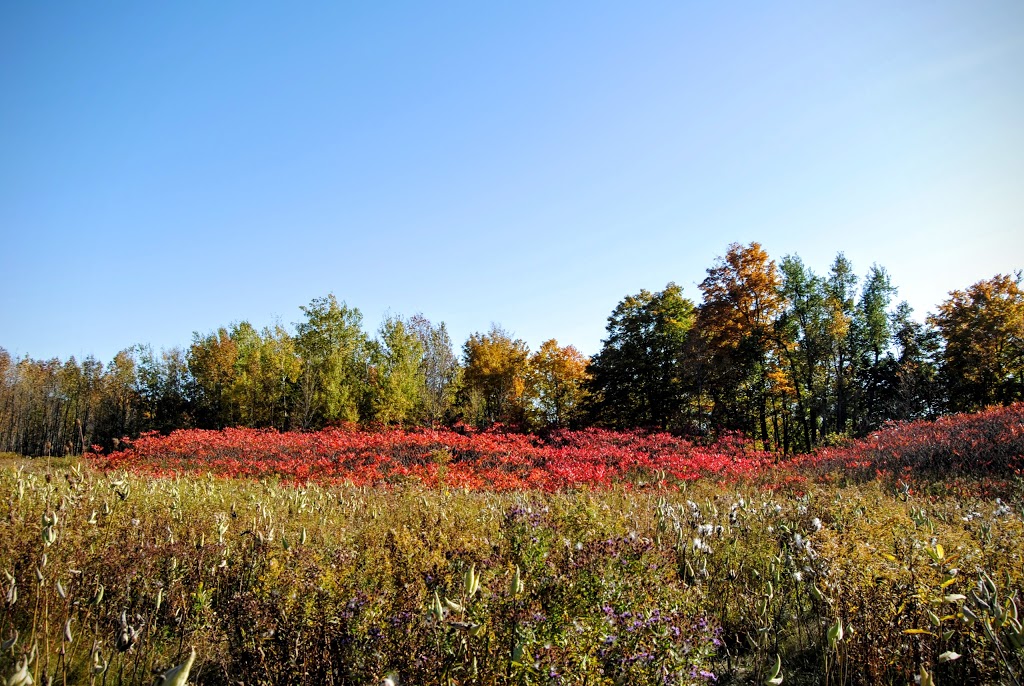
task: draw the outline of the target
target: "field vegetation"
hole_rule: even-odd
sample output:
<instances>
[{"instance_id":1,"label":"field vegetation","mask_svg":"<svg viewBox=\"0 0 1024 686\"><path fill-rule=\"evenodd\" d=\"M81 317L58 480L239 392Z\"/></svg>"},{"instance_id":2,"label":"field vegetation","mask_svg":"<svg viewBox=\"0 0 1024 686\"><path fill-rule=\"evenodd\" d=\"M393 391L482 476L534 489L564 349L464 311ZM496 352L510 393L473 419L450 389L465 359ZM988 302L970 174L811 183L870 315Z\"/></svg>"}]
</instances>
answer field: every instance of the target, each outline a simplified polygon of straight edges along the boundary
<instances>
[{"instance_id":1,"label":"field vegetation","mask_svg":"<svg viewBox=\"0 0 1024 686\"><path fill-rule=\"evenodd\" d=\"M1024 639L1018 614L1022 587L1020 467L1024 448L1024 406L890 427L859 441L784 460L736 438L707 446L662 434L573 431L542 439L498 432L331 432L303 434L244 430L147 436L114 452L47 465L45 459L4 462L0 482L8 513L0 524L2 587L0 676L10 684L240 684L664 684L749 683L908 684L1021 683Z\"/></svg>"},{"instance_id":2,"label":"field vegetation","mask_svg":"<svg viewBox=\"0 0 1024 686\"><path fill-rule=\"evenodd\" d=\"M917 320L880 265L860 277L841 252L821 275L790 254L776 263L758 243L730 245L699 284L699 303L674 284L624 297L608 316L605 338L592 358L551 338L534 350L499 326L470 334L457 354L444 323L387 315L374 336L364 330L361 312L332 295L311 300L291 328L237 322L193 337L188 348L127 347L109 361L16 358L0 347L0 452L0 497L8 502L0 522L0 685L71 684L259 685L569 684L1020 684L1024 674L1020 616L1024 425L1024 304L1021 273L998 275L951 294L932 314Z\"/></svg>"}]
</instances>

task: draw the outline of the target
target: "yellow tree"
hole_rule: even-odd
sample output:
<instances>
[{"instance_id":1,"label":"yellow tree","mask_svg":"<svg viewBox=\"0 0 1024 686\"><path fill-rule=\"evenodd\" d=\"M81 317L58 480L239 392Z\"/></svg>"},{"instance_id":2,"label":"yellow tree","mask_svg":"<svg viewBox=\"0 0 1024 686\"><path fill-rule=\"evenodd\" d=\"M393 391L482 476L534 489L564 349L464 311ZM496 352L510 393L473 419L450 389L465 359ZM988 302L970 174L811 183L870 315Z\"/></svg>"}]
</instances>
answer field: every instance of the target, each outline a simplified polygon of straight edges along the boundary
<instances>
[{"instance_id":1,"label":"yellow tree","mask_svg":"<svg viewBox=\"0 0 1024 686\"><path fill-rule=\"evenodd\" d=\"M550 339L542 344L539 350L530 357L529 378L533 401L529 414L534 423L544 426L559 428L566 427L578 417L587 393L586 384L589 377L587 370L589 359L572 346L560 347L555 339Z\"/></svg>"},{"instance_id":2,"label":"yellow tree","mask_svg":"<svg viewBox=\"0 0 1024 686\"><path fill-rule=\"evenodd\" d=\"M726 255L718 260L700 286L703 296L697 319L697 328L708 347L712 377L713 419L729 428L736 428L750 432L759 431L761 438L766 444L770 442L768 426L769 404L769 374L778 362L774 332L775 321L782 310L781 281L776 265L759 243L754 242L747 246L731 244Z\"/></svg>"},{"instance_id":3,"label":"yellow tree","mask_svg":"<svg viewBox=\"0 0 1024 686\"><path fill-rule=\"evenodd\" d=\"M236 365L238 358L238 347L226 328L220 328L217 332L202 336L196 332L187 356L189 372L192 379L192 399L195 408L197 425L201 428L224 428L235 423L235 406L232 400L232 390L236 375Z\"/></svg>"},{"instance_id":4,"label":"yellow tree","mask_svg":"<svg viewBox=\"0 0 1024 686\"><path fill-rule=\"evenodd\" d=\"M462 404L468 419L479 425L485 425L498 422L520 426L525 421L528 404L529 349L523 340L513 340L509 334L495 324L487 334L473 333L463 346L464 370L462 394Z\"/></svg>"},{"instance_id":5,"label":"yellow tree","mask_svg":"<svg viewBox=\"0 0 1024 686\"><path fill-rule=\"evenodd\" d=\"M997 275L991 279L980 281L964 291L954 291L929 320L938 330L944 340L943 367L951 408L956 411L977 409L986 405L998 403L1008 404L1024 398L1024 292L1021 288L1022 274L1018 272L1014 275Z\"/></svg>"}]
</instances>

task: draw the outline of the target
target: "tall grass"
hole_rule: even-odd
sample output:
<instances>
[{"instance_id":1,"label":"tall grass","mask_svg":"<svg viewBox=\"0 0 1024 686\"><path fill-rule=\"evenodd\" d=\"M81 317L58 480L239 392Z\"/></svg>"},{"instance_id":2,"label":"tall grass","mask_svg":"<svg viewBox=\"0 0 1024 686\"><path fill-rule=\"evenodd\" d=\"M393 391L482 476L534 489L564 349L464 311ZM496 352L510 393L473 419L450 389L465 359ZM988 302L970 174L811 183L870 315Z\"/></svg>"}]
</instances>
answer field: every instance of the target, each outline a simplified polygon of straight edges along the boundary
<instances>
[{"instance_id":1,"label":"tall grass","mask_svg":"<svg viewBox=\"0 0 1024 686\"><path fill-rule=\"evenodd\" d=\"M424 684L690 684L729 681L759 683L782 676L787 683L906 684L923 670L940 684L1009 681L1020 677L1019 624L1009 617L1022 581L1020 500L1011 491L998 502L936 483L928 497L871 482L847 487L807 484L771 491L749 482L681 484L679 490L618 488L493 493L414 485L392 488L302 485L196 476L152 479L73 466L40 471L9 467L0 472L0 495L9 505L0 523L2 588L0 679L23 673L35 683L149 684L195 652L191 684Z\"/></svg>"}]
</instances>

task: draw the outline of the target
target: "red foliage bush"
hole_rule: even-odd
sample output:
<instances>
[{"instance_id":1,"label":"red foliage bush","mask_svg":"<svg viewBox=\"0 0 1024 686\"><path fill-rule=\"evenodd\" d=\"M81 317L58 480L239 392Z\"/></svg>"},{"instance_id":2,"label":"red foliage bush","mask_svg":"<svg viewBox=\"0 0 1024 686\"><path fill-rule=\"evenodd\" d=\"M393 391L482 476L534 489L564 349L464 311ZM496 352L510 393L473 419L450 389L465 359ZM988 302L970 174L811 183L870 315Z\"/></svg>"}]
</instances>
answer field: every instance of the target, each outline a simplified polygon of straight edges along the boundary
<instances>
[{"instance_id":1,"label":"red foliage bush","mask_svg":"<svg viewBox=\"0 0 1024 686\"><path fill-rule=\"evenodd\" d=\"M447 430L401 430L359 431L332 429L314 433L280 433L272 430L228 429L222 431L180 430L165 436L147 433L118 452L92 456L98 467L161 475L201 472L230 477L279 477L300 481L314 480L369 485L418 481L434 487L441 482L456 488L503 490L530 488L557 490L582 486L607 486L619 480L638 481L690 480L709 475L730 476L757 474L776 462L777 455L757 450L740 437L729 436L709 447L670 435L599 430L557 432L545 440L536 436L501 432L458 432Z\"/></svg>"},{"instance_id":2,"label":"red foliage bush","mask_svg":"<svg viewBox=\"0 0 1024 686\"><path fill-rule=\"evenodd\" d=\"M1024 468L1024 403L977 413L888 426L860 440L781 462L779 455L759 450L739 435L727 435L712 445L703 445L665 433L618 432L596 429L557 432L548 437L493 431L331 429L314 433L280 433L272 430L228 429L222 431L180 430L165 436L149 433L108 455L91 454L96 466L161 476L199 472L228 477L277 477L297 481L348 482L357 485L397 484L413 480L429 486L495 490L538 489L552 491L584 486L605 487L620 481L632 484L687 481L705 477L727 480L737 477L768 477L781 485L805 479L797 470L838 471L871 478L880 473L897 476L1007 476Z\"/></svg>"},{"instance_id":3,"label":"red foliage bush","mask_svg":"<svg viewBox=\"0 0 1024 686\"><path fill-rule=\"evenodd\" d=\"M1020 474L1024 463L1024 402L1006 407L996 407L978 413L951 415L932 421L920 421L889 425L864 438L837 448L823 448L799 460L799 464L818 466L828 469L844 469L851 472L873 476L879 472L894 475L911 474L923 476L979 476Z\"/></svg>"}]
</instances>

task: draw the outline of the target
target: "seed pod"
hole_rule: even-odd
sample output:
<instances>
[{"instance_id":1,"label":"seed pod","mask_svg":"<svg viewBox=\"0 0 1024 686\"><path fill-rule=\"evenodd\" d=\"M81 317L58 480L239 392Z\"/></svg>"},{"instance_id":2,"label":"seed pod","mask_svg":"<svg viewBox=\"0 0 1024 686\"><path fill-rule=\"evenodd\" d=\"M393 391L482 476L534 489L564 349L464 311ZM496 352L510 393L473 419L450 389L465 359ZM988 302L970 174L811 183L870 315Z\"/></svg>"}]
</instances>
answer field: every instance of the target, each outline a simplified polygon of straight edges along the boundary
<instances>
[{"instance_id":1,"label":"seed pod","mask_svg":"<svg viewBox=\"0 0 1024 686\"><path fill-rule=\"evenodd\" d=\"M512 585L512 589L513 595L518 595L523 593L525 589L525 584L519 566L517 565L513 576Z\"/></svg>"},{"instance_id":2,"label":"seed pod","mask_svg":"<svg viewBox=\"0 0 1024 686\"><path fill-rule=\"evenodd\" d=\"M835 623L828 629L827 635L830 646L834 647L837 643L843 639L843 628L841 620L837 619Z\"/></svg>"},{"instance_id":3,"label":"seed pod","mask_svg":"<svg viewBox=\"0 0 1024 686\"><path fill-rule=\"evenodd\" d=\"M32 675L28 672L29 662L26 658L18 661L18 667L14 674L6 681L7 686L32 686L34 682Z\"/></svg>"},{"instance_id":4,"label":"seed pod","mask_svg":"<svg viewBox=\"0 0 1024 686\"><path fill-rule=\"evenodd\" d=\"M982 581L985 588L990 596L994 596L997 592L997 588L994 583L988 575L983 573L982 576Z\"/></svg>"},{"instance_id":5,"label":"seed pod","mask_svg":"<svg viewBox=\"0 0 1024 686\"><path fill-rule=\"evenodd\" d=\"M980 596L976 590L972 589L971 592L971 599L974 605L978 608L986 611L991 610L991 608L987 601Z\"/></svg>"},{"instance_id":6,"label":"seed pod","mask_svg":"<svg viewBox=\"0 0 1024 686\"><path fill-rule=\"evenodd\" d=\"M777 654L776 662L768 677L763 683L767 686L778 686L783 683L783 676L781 672L781 657Z\"/></svg>"},{"instance_id":7,"label":"seed pod","mask_svg":"<svg viewBox=\"0 0 1024 686\"><path fill-rule=\"evenodd\" d=\"M71 628L72 618L69 617L66 621L64 628L64 640L68 643L73 643L73 636L71 632Z\"/></svg>"},{"instance_id":8,"label":"seed pod","mask_svg":"<svg viewBox=\"0 0 1024 686\"><path fill-rule=\"evenodd\" d=\"M443 621L445 614L445 610L435 589L432 601L431 600L430 612L438 623L439 622Z\"/></svg>"},{"instance_id":9,"label":"seed pod","mask_svg":"<svg viewBox=\"0 0 1024 686\"><path fill-rule=\"evenodd\" d=\"M94 675L98 675L105 672L109 664L107 660L103 659L99 646L95 644L92 657L93 657L92 671Z\"/></svg>"}]
</instances>

